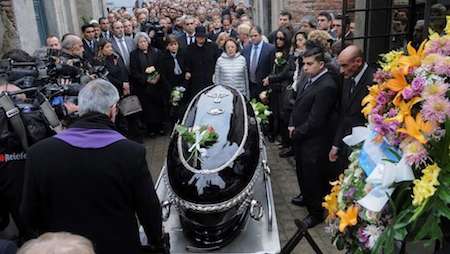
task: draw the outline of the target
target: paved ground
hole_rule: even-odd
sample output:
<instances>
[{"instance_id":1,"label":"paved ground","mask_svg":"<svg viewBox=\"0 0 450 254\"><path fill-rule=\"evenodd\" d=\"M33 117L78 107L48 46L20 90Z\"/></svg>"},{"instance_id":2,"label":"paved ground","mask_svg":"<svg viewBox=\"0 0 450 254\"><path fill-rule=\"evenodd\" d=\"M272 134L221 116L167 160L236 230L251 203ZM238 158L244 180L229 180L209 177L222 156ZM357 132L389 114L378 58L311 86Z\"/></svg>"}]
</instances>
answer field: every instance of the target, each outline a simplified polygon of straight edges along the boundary
<instances>
[{"instance_id":1,"label":"paved ground","mask_svg":"<svg viewBox=\"0 0 450 254\"><path fill-rule=\"evenodd\" d=\"M302 218L306 216L306 209L290 205L290 199L294 196L298 194L298 189L293 160L288 160L278 157L278 149L270 143L268 149L269 164L272 171L272 181L278 225L280 233L280 240L282 246L293 236L297 229L294 223L294 218ZM158 178L159 172L163 164L167 150L168 141L168 137L160 137L153 139L147 139L145 143L147 150L147 158L154 181ZM339 253L331 243L329 236L325 231L325 225L321 224L310 230L310 233L323 252L327 254ZM295 249L292 253L305 254L314 253L312 249L307 243L304 238Z\"/></svg>"}]
</instances>

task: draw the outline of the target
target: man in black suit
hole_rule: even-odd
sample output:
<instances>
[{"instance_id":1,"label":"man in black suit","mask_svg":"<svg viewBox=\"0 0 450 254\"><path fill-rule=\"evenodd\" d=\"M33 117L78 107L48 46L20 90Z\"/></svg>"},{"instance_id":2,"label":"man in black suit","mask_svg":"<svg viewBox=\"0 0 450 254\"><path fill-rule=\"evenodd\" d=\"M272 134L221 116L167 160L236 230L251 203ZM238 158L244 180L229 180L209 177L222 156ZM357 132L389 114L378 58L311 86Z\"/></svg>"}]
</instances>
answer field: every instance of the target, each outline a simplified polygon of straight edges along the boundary
<instances>
[{"instance_id":1,"label":"man in black suit","mask_svg":"<svg viewBox=\"0 0 450 254\"><path fill-rule=\"evenodd\" d=\"M281 29L283 29L290 32L289 33L290 37L292 37L294 34L294 30L291 23L292 18L292 14L289 12L284 10L280 12L279 17L278 24L278 28L270 33L268 36L269 43L274 44L275 46L276 40L276 33Z\"/></svg>"},{"instance_id":2,"label":"man in black suit","mask_svg":"<svg viewBox=\"0 0 450 254\"><path fill-rule=\"evenodd\" d=\"M316 47L312 47L305 52L303 57L304 69L305 74L301 80L297 83L297 96L293 109L289 126L289 130L293 143L295 154L297 175L300 189L304 199L302 202L307 207L309 214L303 221L308 227L312 227L323 221L324 212L321 205L325 189L325 180L324 176L325 164L330 141L328 122L337 97L337 86L332 76L325 67L325 54L322 49ZM299 206L299 195L291 201Z\"/></svg>"},{"instance_id":3,"label":"man in black suit","mask_svg":"<svg viewBox=\"0 0 450 254\"><path fill-rule=\"evenodd\" d=\"M114 130L114 120L117 114L117 104L119 97L117 89L107 81L98 79L90 82L81 90L78 97L80 119L66 130L54 136L41 141L31 147L27 154L25 177L21 210L24 220L32 231L40 234L46 232L68 232L86 237L94 243L96 254L123 253L140 253L140 244L138 222L142 225L151 245L162 247L162 231L161 208L147 164L145 156L145 147L127 139Z\"/></svg>"},{"instance_id":4,"label":"man in black suit","mask_svg":"<svg viewBox=\"0 0 450 254\"><path fill-rule=\"evenodd\" d=\"M195 43L195 28L196 30L195 20L192 16L188 16L184 18L183 27L183 32L181 33L180 34L178 38L179 46L181 50L185 50L188 46Z\"/></svg>"},{"instance_id":5,"label":"man in black suit","mask_svg":"<svg viewBox=\"0 0 450 254\"><path fill-rule=\"evenodd\" d=\"M214 83L212 80L215 70L215 65L217 60L220 55L220 52L216 43L207 40L206 28L202 26L198 26L195 30L195 34L196 38L195 43L188 46L185 55L185 66L186 72L185 77L189 83L187 91L191 99L194 96L201 90Z\"/></svg>"},{"instance_id":6,"label":"man in black suit","mask_svg":"<svg viewBox=\"0 0 450 254\"><path fill-rule=\"evenodd\" d=\"M84 49L83 58L92 64L97 52L97 43L95 40L95 29L93 25L91 24L86 24L81 27L81 28L83 35L83 45Z\"/></svg>"},{"instance_id":7,"label":"man in black suit","mask_svg":"<svg viewBox=\"0 0 450 254\"><path fill-rule=\"evenodd\" d=\"M266 78L272 71L275 58L275 54L276 50L272 44L267 43L262 40L262 29L258 26L254 26L250 31L250 35L252 43L244 48L243 53L247 63L249 75L250 98L258 98L263 89L262 80Z\"/></svg>"},{"instance_id":8,"label":"man in black suit","mask_svg":"<svg viewBox=\"0 0 450 254\"><path fill-rule=\"evenodd\" d=\"M109 20L105 17L100 17L99 19L99 23L101 32L99 38L109 40L111 39L112 35L110 31L110 25Z\"/></svg>"},{"instance_id":9,"label":"man in black suit","mask_svg":"<svg viewBox=\"0 0 450 254\"><path fill-rule=\"evenodd\" d=\"M238 35L237 31L234 30L232 24L230 16L225 16L223 19L222 23L223 25L223 32L226 32L229 37L234 39L237 40L239 35Z\"/></svg>"},{"instance_id":10,"label":"man in black suit","mask_svg":"<svg viewBox=\"0 0 450 254\"><path fill-rule=\"evenodd\" d=\"M223 33L222 20L221 16L215 16L214 18L213 16L212 22L213 30L209 33L208 34L208 39L214 42L216 42L217 38L222 31Z\"/></svg>"},{"instance_id":11,"label":"man in black suit","mask_svg":"<svg viewBox=\"0 0 450 254\"><path fill-rule=\"evenodd\" d=\"M113 31L113 35L111 39L111 41L113 49L116 53L120 55L127 68L129 68L130 62L130 54L136 47L134 41L129 37L124 35L124 30L122 22L118 21L115 21L112 25Z\"/></svg>"},{"instance_id":12,"label":"man in black suit","mask_svg":"<svg viewBox=\"0 0 450 254\"><path fill-rule=\"evenodd\" d=\"M368 93L368 86L373 85L373 75L375 71L374 69L368 66L363 57L363 52L355 45L350 45L339 54L338 60L340 67L340 71L344 78L341 96L339 106L339 119L337 131L333 141L333 145L329 153L329 159L332 163L338 160L338 171L343 171L348 165L348 157L351 150L341 141L344 137L351 134L353 127L359 126L363 126L368 122L361 112L362 110L361 102ZM338 172L335 173L334 177L337 177Z\"/></svg>"}]
</instances>

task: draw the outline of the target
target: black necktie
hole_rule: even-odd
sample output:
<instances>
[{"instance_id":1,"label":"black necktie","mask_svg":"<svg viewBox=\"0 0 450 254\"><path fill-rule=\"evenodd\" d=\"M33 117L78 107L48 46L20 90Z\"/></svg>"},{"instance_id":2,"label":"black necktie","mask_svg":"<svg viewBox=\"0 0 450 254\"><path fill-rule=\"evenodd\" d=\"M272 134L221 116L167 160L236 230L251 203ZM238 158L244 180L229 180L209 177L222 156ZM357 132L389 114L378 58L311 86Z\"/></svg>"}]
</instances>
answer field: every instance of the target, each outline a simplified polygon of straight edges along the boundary
<instances>
[{"instance_id":1,"label":"black necktie","mask_svg":"<svg viewBox=\"0 0 450 254\"><path fill-rule=\"evenodd\" d=\"M312 83L312 80L310 79L309 78L303 89L304 92Z\"/></svg>"},{"instance_id":2,"label":"black necktie","mask_svg":"<svg viewBox=\"0 0 450 254\"><path fill-rule=\"evenodd\" d=\"M352 95L356 87L356 83L354 78L352 77L349 82L350 84L350 95Z\"/></svg>"}]
</instances>

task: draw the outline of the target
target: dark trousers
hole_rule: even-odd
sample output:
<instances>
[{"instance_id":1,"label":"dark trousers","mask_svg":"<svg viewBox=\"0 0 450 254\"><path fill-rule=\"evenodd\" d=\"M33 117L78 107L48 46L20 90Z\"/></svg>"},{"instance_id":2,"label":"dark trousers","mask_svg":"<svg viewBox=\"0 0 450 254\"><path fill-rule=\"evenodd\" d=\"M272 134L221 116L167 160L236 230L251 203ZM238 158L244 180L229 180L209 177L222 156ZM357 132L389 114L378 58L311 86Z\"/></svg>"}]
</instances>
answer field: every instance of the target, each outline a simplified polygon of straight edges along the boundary
<instances>
[{"instance_id":1,"label":"dark trousers","mask_svg":"<svg viewBox=\"0 0 450 254\"><path fill-rule=\"evenodd\" d=\"M254 83L250 81L249 81L250 99L257 99L259 102L259 95L263 90L262 84Z\"/></svg>"},{"instance_id":2,"label":"dark trousers","mask_svg":"<svg viewBox=\"0 0 450 254\"><path fill-rule=\"evenodd\" d=\"M24 177L25 163L25 159L20 161L11 161L7 162L0 166L0 204L1 208L0 215L5 216L11 215L20 232L22 236L27 233L26 228L21 218L19 210L22 197L22 192ZM2 219L6 225L1 225L7 227L8 217Z\"/></svg>"},{"instance_id":3,"label":"dark trousers","mask_svg":"<svg viewBox=\"0 0 450 254\"><path fill-rule=\"evenodd\" d=\"M325 192L324 187L326 183L326 178L324 174L324 164L327 160L325 151L321 145L294 144L294 149L296 164L296 169L299 187L304 199L307 208L310 215L322 220L323 216L323 212L322 203Z\"/></svg>"}]
</instances>

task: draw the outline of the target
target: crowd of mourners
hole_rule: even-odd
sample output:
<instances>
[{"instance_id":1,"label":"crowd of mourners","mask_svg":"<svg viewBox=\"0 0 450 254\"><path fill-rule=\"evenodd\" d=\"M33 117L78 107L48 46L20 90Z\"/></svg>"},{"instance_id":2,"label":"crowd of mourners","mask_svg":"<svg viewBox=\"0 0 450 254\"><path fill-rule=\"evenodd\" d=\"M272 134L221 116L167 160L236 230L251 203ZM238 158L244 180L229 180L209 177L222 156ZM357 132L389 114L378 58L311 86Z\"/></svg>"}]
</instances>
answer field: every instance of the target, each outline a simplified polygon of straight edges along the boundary
<instances>
[{"instance_id":1,"label":"crowd of mourners","mask_svg":"<svg viewBox=\"0 0 450 254\"><path fill-rule=\"evenodd\" d=\"M145 149L130 140L142 143L144 138L165 134L180 118L189 101L201 90L211 85L227 85L238 89L249 101L254 100L268 105L271 112L267 126L263 127L264 135L279 148L279 157L295 157L300 194L292 199L292 204L306 207L309 214L303 221L309 228L321 223L325 215L321 205L323 197L328 190L328 182L335 179L348 164L349 150L341 139L351 132L352 127L366 124L366 120L361 113L361 101L368 92L367 87L372 83L374 70L365 63L363 51L351 42L356 24L349 18L336 13L320 12L313 16L305 16L295 25L289 11L280 11L277 29L265 35L253 20L250 7L241 1L163 0L144 4L138 8L110 10L107 16L89 21L81 26L81 34L69 33L60 38L53 35L48 36L46 42L48 48L57 49L75 59L80 59L92 65L107 67L107 82L97 79L88 83L79 94L78 105L66 103L67 110L79 113L80 120L65 132L37 144L28 151L25 172L13 177L25 178L25 182L14 185L17 190L1 193L7 198L6 214L11 213L20 232L22 241L46 232L71 232L67 233L46 233L24 245L19 253L24 254L47 253L95 253L133 253L139 253L139 237L135 213L152 246L162 246L161 210L145 160ZM142 107L142 112L125 117L117 114L115 107L119 99L136 95ZM173 90L181 91L183 95L179 101L174 101ZM7 253L8 245L0 245L0 253ZM102 143L85 142L95 136ZM74 252L65 252L61 249L69 249ZM110 184L105 178L115 180ZM58 165L49 170L50 165Z\"/></svg>"}]
</instances>

